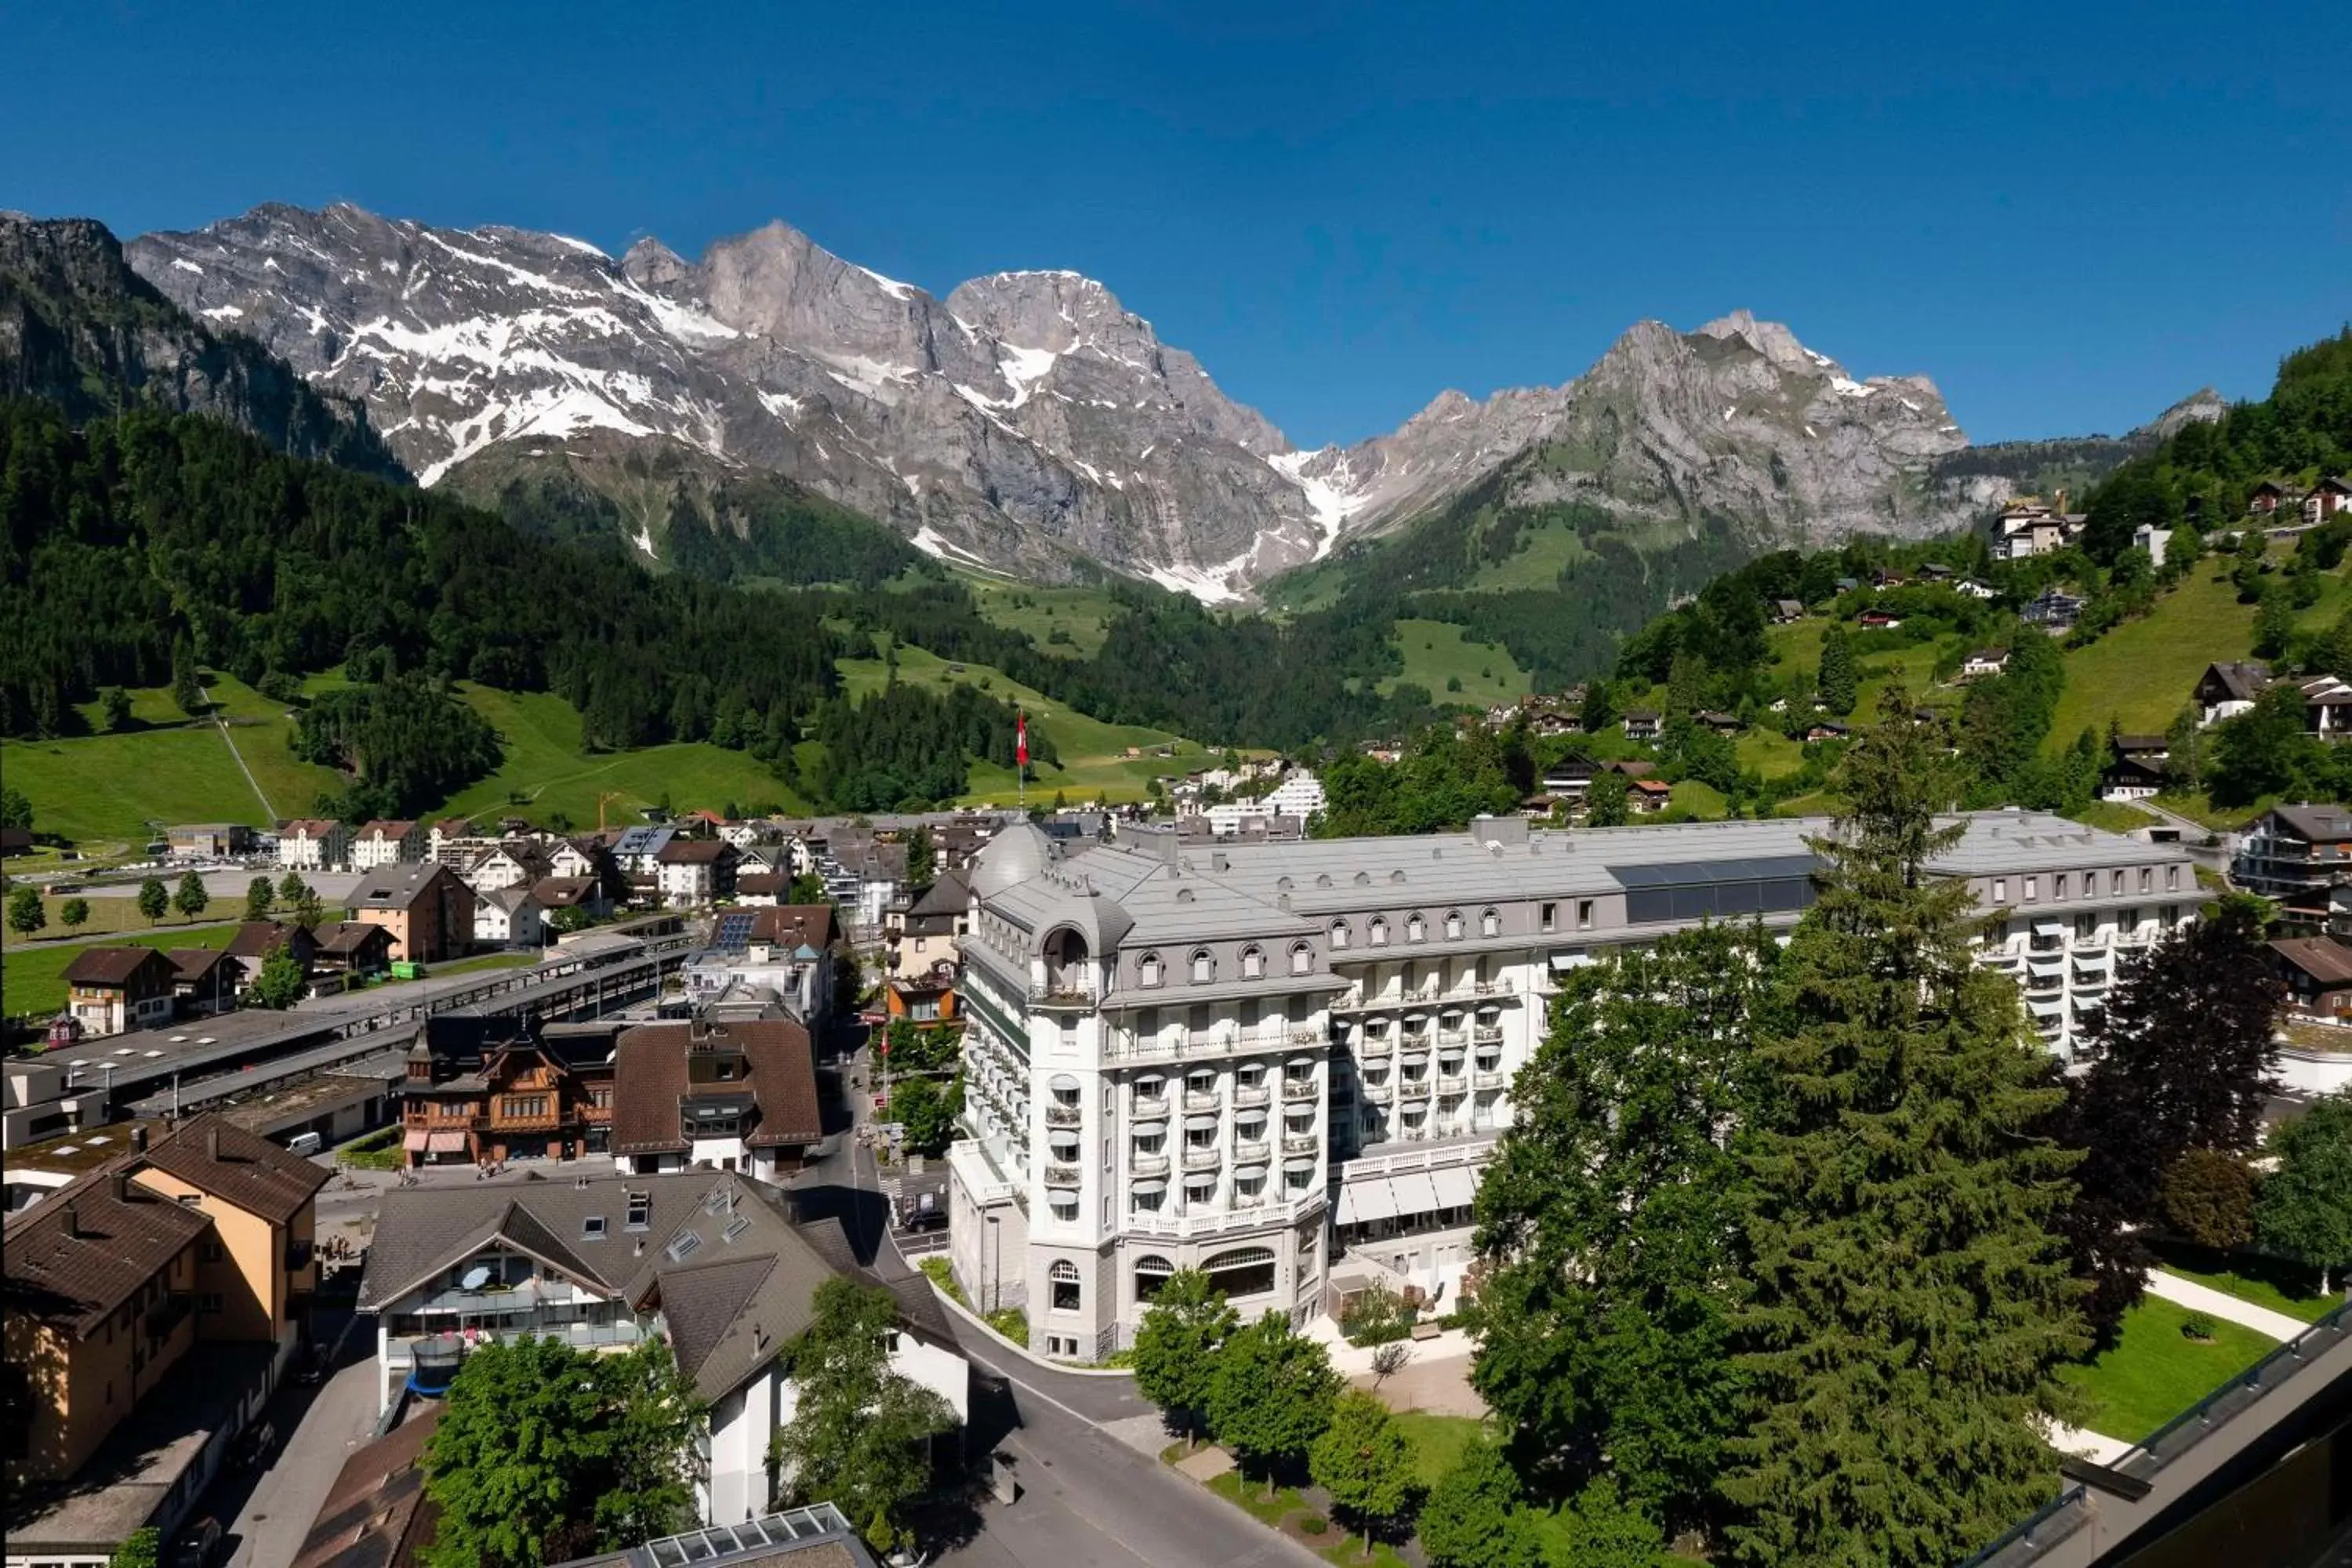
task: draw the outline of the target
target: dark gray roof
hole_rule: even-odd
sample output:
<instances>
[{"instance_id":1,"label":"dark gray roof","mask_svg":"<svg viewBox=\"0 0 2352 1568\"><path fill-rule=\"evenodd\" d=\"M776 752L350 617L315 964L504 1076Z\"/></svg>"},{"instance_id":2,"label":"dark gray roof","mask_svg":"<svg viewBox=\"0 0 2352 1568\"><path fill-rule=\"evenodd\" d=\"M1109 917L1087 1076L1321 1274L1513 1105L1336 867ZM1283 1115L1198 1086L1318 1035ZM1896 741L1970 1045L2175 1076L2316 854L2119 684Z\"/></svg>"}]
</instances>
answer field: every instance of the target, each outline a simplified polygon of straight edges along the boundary
<instances>
[{"instance_id":1,"label":"dark gray roof","mask_svg":"<svg viewBox=\"0 0 2352 1568\"><path fill-rule=\"evenodd\" d=\"M2293 836L2309 842L2330 843L2352 840L2352 809L2341 805L2305 804L2275 806L2273 815Z\"/></svg>"}]
</instances>

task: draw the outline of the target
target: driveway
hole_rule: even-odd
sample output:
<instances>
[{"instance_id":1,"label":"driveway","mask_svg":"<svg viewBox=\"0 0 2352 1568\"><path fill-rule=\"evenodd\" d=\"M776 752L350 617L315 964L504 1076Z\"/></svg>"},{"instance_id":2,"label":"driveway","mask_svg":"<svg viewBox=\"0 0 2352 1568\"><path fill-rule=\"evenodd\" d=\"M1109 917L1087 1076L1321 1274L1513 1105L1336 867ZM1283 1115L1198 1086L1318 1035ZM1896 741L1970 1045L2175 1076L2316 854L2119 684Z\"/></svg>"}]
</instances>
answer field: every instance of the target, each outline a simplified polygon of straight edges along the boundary
<instances>
[{"instance_id":1,"label":"driveway","mask_svg":"<svg viewBox=\"0 0 2352 1568\"><path fill-rule=\"evenodd\" d=\"M264 1416L278 1427L278 1444L268 1468L255 1476L226 1475L196 1511L220 1518L228 1531L231 1568L282 1568L292 1562L350 1453L373 1437L376 1397L372 1320L364 1320L350 1332L334 1375L316 1389L288 1384L272 1401Z\"/></svg>"}]
</instances>

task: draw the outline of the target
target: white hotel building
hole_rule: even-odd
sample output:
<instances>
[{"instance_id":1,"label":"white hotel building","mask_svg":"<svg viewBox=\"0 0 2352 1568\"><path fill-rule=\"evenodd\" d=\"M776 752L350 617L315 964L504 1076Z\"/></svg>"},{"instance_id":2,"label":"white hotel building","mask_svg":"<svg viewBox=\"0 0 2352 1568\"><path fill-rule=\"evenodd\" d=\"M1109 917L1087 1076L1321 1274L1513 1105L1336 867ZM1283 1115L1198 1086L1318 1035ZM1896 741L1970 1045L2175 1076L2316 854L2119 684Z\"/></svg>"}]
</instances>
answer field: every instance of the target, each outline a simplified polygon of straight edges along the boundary
<instances>
[{"instance_id":1,"label":"white hotel building","mask_svg":"<svg viewBox=\"0 0 2352 1568\"><path fill-rule=\"evenodd\" d=\"M951 1261L976 1303L1025 1306L1034 1350L1089 1361L1128 1344L1159 1279L1181 1267L1204 1267L1247 1317L1275 1306L1303 1317L1323 1309L1335 1265L1452 1292L1467 1263L1475 1181L1512 1114L1510 1085L1540 1038L1558 973L1710 917L1791 925L1811 901L1817 819L1544 831L1508 817L1430 837L1179 847L1172 832L1147 827L1066 856L1026 823L1002 831L975 860L971 934L963 943L968 1137L951 1149ZM2069 1060L2081 1018L2105 993L2116 958L2192 917L2200 895L2182 852L2036 813L1973 813L1959 844L1931 868L1966 880L1990 916L1983 962L2016 977L2033 1027Z\"/></svg>"}]
</instances>

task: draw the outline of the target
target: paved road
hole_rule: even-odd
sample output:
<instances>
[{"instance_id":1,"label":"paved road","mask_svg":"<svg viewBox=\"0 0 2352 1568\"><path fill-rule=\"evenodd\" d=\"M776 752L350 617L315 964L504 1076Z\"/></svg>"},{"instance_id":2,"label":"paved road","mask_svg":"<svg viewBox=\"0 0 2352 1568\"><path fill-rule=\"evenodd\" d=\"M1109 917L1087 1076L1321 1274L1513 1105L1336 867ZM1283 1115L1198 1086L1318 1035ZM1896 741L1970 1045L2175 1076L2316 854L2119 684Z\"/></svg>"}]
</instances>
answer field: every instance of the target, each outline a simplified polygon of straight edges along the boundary
<instances>
[{"instance_id":1,"label":"paved road","mask_svg":"<svg viewBox=\"0 0 2352 1568\"><path fill-rule=\"evenodd\" d=\"M219 1518L226 1528L230 1568L281 1568L291 1563L350 1452L372 1438L375 1419L375 1381L372 1320L362 1320L344 1343L335 1373L319 1388L283 1385L264 1415L277 1427L278 1445L263 1472L226 1472L199 1505L196 1514ZM329 1333L340 1332L349 1315L337 1313Z\"/></svg>"}]
</instances>

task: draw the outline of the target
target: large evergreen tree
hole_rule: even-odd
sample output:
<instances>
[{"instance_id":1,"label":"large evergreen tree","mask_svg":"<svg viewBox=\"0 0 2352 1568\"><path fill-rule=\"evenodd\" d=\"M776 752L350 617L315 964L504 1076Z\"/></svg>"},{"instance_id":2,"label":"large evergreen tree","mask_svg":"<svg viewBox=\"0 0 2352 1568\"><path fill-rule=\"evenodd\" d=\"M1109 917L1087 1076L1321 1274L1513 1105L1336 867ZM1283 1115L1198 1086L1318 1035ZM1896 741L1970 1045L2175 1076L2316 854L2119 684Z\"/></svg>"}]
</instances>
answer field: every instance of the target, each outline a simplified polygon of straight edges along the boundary
<instances>
[{"instance_id":1,"label":"large evergreen tree","mask_svg":"<svg viewBox=\"0 0 2352 1568\"><path fill-rule=\"evenodd\" d=\"M1738 1292L1742 1177L1727 1137L1752 1109L1748 1052L1778 951L1759 931L1706 926L1576 972L1554 1008L1550 1030L1514 1087L1518 1113L1479 1190L1477 1245L1490 1266L1473 1313L1480 1342L1472 1383L1507 1426L1531 1478L1564 1496L1607 1461L1631 1500L1677 1525L1702 1522L1738 1407L1738 1373L1726 1356L1727 1316Z\"/></svg>"},{"instance_id":2,"label":"large evergreen tree","mask_svg":"<svg viewBox=\"0 0 2352 1568\"><path fill-rule=\"evenodd\" d=\"M2053 1369L2087 1345L2062 1251L2047 1226L2074 1156L2021 1133L2058 1103L2010 983L1972 962L1973 919L1966 883L1926 870L1963 831L1937 818L1954 791L1938 741L1909 722L1907 694L1895 689L1846 762L1842 791L1850 809L1814 847L1823 861L1818 897L1781 963L1775 1014L1757 1049L1785 1091L1743 1133L1753 1293L1733 1310L1732 1336L1751 1394L1720 1489L1739 1513L1727 1531L1734 1558L1754 1564L1944 1565L1961 1559L2049 1497L2056 1469L2036 1423L2074 1408Z\"/></svg>"}]
</instances>

